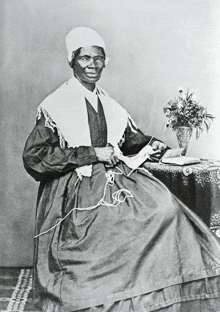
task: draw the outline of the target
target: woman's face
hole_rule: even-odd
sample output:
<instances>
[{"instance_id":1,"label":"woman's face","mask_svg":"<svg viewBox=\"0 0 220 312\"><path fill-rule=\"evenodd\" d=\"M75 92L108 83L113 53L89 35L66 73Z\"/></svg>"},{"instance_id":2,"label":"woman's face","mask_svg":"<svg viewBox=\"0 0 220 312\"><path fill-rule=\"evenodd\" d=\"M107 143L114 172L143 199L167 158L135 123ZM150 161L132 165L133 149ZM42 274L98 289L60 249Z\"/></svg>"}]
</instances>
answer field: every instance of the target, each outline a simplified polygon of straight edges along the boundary
<instances>
[{"instance_id":1,"label":"woman's face","mask_svg":"<svg viewBox=\"0 0 220 312\"><path fill-rule=\"evenodd\" d=\"M105 56L103 52L102 48L95 46L88 46L90 47L85 47L80 49L80 53L75 57L75 59L73 67L75 77L84 85L85 84L93 84L100 79L102 71L105 66Z\"/></svg>"}]
</instances>

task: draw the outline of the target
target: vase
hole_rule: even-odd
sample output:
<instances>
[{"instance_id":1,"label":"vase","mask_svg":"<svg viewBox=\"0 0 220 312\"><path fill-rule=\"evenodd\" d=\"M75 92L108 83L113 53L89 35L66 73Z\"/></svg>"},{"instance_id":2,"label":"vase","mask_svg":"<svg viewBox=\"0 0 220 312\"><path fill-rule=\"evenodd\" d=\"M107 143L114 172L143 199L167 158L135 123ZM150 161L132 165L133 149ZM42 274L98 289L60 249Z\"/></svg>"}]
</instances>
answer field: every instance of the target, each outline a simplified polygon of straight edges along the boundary
<instances>
[{"instance_id":1,"label":"vase","mask_svg":"<svg viewBox=\"0 0 220 312\"><path fill-rule=\"evenodd\" d=\"M185 155L191 138L192 134L192 128L185 126L180 126L175 130L177 138L178 143L180 148L184 148L184 152L183 155Z\"/></svg>"}]
</instances>

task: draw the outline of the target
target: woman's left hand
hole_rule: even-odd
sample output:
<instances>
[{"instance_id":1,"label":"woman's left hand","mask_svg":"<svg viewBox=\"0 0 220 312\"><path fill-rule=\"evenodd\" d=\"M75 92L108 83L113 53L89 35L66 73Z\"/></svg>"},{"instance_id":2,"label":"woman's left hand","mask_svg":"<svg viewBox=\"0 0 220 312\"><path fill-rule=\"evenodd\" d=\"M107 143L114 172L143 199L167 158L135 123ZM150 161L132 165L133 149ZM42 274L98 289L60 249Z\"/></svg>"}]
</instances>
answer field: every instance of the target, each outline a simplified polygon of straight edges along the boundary
<instances>
[{"instance_id":1,"label":"woman's left hand","mask_svg":"<svg viewBox=\"0 0 220 312\"><path fill-rule=\"evenodd\" d=\"M158 150L162 152L167 148L167 145L162 142L158 141L154 141L152 144L153 151L154 149L155 151Z\"/></svg>"},{"instance_id":2,"label":"woman's left hand","mask_svg":"<svg viewBox=\"0 0 220 312\"><path fill-rule=\"evenodd\" d=\"M158 159L162 158L161 157L167 149L168 148L167 145L162 142L158 141L154 141L152 144L152 149L156 152L151 155L152 160L153 158Z\"/></svg>"}]
</instances>

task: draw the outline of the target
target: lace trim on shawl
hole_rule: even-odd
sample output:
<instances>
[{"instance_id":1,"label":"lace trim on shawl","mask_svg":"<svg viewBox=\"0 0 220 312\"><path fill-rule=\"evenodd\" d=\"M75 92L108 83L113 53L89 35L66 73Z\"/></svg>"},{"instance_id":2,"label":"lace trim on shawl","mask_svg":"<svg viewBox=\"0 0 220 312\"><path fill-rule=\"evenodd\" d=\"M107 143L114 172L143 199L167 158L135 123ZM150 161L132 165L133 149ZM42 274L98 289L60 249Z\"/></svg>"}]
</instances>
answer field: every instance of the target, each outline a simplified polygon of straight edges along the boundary
<instances>
[{"instance_id":1,"label":"lace trim on shawl","mask_svg":"<svg viewBox=\"0 0 220 312\"><path fill-rule=\"evenodd\" d=\"M59 139L60 147L64 149L66 147L66 143L68 145L67 141L65 140L64 136L61 131L57 126L55 122L53 120L49 114L44 108L40 107L38 107L37 116L36 115L37 120L39 120L43 113L43 115L45 119L45 127L50 128L54 133L56 128Z\"/></svg>"},{"instance_id":2,"label":"lace trim on shawl","mask_svg":"<svg viewBox=\"0 0 220 312\"><path fill-rule=\"evenodd\" d=\"M49 114L44 108L40 107L38 107L37 115L36 119L39 120L43 113L43 115L45 119L45 127L46 127L50 128L54 133L56 128L57 132L57 135L58 133L60 147L63 149L67 146L68 148L68 142L66 141L64 136L61 131L53 120ZM87 177L91 177L92 173L92 165L88 165L80 167L79 167L75 169L76 172L79 179L80 179L81 181L83 176Z\"/></svg>"}]
</instances>

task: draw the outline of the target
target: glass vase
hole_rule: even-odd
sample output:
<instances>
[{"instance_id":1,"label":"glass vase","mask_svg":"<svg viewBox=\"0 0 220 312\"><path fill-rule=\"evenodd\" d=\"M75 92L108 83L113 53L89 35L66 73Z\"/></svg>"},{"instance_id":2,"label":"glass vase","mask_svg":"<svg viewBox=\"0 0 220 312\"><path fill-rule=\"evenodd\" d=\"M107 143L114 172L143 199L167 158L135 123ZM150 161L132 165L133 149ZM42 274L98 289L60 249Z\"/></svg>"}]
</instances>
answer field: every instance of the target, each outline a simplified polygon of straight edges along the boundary
<instances>
[{"instance_id":1,"label":"glass vase","mask_svg":"<svg viewBox=\"0 0 220 312\"><path fill-rule=\"evenodd\" d=\"M184 148L184 150L185 150L183 154L185 155L191 138L192 134L192 128L184 126L180 126L175 130L177 138L178 143L180 148Z\"/></svg>"}]
</instances>

